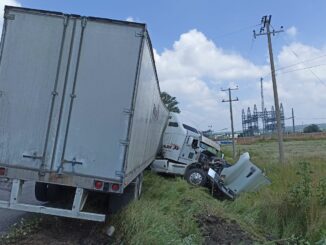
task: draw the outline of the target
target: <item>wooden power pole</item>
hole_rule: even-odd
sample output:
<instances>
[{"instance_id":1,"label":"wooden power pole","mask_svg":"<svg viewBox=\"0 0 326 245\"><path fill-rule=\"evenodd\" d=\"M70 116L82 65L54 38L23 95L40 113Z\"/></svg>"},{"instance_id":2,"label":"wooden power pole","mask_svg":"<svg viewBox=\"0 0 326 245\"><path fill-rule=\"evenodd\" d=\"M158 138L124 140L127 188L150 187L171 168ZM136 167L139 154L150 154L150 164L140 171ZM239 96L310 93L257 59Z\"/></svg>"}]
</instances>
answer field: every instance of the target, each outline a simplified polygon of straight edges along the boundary
<instances>
[{"instance_id":1,"label":"wooden power pole","mask_svg":"<svg viewBox=\"0 0 326 245\"><path fill-rule=\"evenodd\" d=\"M228 100L224 100L223 98L222 102L229 102L230 108L230 113L231 125L232 141L233 157L234 160L235 158L235 145L234 134L233 117L232 102L235 101L239 101L238 96L236 99L232 99L231 92L233 90L238 90L238 87L235 88L221 89L221 91L228 91L229 97L229 99Z\"/></svg>"},{"instance_id":2,"label":"wooden power pole","mask_svg":"<svg viewBox=\"0 0 326 245\"><path fill-rule=\"evenodd\" d=\"M276 79L274 62L272 46L271 37L272 34L273 36L277 33L283 32L282 28L281 26L281 30L276 31L274 30L270 31L271 17L271 15L267 16L263 16L261 22L263 26L261 28L259 33L257 34L254 30L254 39L255 37L263 35L267 35L269 53L271 70L272 80L273 86L274 100L276 116L277 126L278 141L279 147L279 162L283 164L285 163L284 160L284 155L283 136L280 111L280 106L279 102L277 86Z\"/></svg>"}]
</instances>

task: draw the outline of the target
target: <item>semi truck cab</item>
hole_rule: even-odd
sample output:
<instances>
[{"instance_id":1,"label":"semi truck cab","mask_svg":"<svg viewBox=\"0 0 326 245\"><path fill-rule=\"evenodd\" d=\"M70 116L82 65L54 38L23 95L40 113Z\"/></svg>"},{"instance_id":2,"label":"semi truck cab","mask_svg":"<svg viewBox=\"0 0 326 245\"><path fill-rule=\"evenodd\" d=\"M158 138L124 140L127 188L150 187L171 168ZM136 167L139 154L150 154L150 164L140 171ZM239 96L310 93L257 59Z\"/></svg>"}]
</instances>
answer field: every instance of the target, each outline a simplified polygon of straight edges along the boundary
<instances>
[{"instance_id":1,"label":"semi truck cab","mask_svg":"<svg viewBox=\"0 0 326 245\"><path fill-rule=\"evenodd\" d=\"M161 150L156 160L152 163L151 168L154 172L158 172L169 173L173 174L184 175L186 169L189 165L198 161L200 154L200 150L201 134L197 129L182 122L175 113L170 113L168 122L167 126L163 135L162 144Z\"/></svg>"}]
</instances>

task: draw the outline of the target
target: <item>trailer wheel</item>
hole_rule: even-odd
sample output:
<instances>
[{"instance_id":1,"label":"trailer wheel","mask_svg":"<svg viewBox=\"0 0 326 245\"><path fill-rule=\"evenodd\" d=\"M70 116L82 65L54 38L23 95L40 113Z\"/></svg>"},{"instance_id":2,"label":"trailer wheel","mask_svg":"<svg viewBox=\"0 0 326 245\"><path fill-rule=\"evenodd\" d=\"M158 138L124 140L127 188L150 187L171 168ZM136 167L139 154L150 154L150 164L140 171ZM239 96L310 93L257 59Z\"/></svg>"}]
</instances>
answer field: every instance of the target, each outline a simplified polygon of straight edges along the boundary
<instances>
[{"instance_id":1,"label":"trailer wheel","mask_svg":"<svg viewBox=\"0 0 326 245\"><path fill-rule=\"evenodd\" d=\"M186 181L192 185L199 186L205 186L207 182L207 176L205 172L202 169L198 168L194 168L187 170L187 171L185 175L185 179L188 180Z\"/></svg>"},{"instance_id":2,"label":"trailer wheel","mask_svg":"<svg viewBox=\"0 0 326 245\"><path fill-rule=\"evenodd\" d=\"M48 184L47 195L48 201L53 203L59 201L62 197L61 192L62 194L61 187L61 186L53 184Z\"/></svg>"},{"instance_id":3,"label":"trailer wheel","mask_svg":"<svg viewBox=\"0 0 326 245\"><path fill-rule=\"evenodd\" d=\"M108 209L109 213L112 214L116 213L124 207L131 202L139 199L141 195L142 191L143 177L143 173L142 173L137 176L135 180L126 187L123 194L116 194L114 193L110 194L109 198L109 202Z\"/></svg>"},{"instance_id":4,"label":"trailer wheel","mask_svg":"<svg viewBox=\"0 0 326 245\"><path fill-rule=\"evenodd\" d=\"M48 187L46 183L36 182L35 185L35 196L37 200L43 202L47 202L48 200L47 193Z\"/></svg>"}]
</instances>

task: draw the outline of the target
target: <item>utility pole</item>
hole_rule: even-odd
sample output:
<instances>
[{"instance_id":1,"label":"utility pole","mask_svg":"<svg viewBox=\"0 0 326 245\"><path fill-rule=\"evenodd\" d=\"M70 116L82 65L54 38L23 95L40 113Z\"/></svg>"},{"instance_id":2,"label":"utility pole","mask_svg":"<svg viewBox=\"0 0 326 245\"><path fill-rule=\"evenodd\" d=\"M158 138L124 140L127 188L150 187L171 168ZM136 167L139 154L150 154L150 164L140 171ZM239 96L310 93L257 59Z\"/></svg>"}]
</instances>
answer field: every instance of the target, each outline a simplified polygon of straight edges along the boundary
<instances>
[{"instance_id":1,"label":"utility pole","mask_svg":"<svg viewBox=\"0 0 326 245\"><path fill-rule=\"evenodd\" d=\"M235 158L235 147L234 132L233 119L232 102L235 101L239 101L238 96L236 99L232 99L231 92L233 90L238 90L238 87L235 88L221 89L221 91L228 91L229 95L229 99L228 100L224 100L223 98L222 102L229 102L230 108L230 115L231 125L232 141L233 157L234 160Z\"/></svg>"},{"instance_id":2,"label":"utility pole","mask_svg":"<svg viewBox=\"0 0 326 245\"><path fill-rule=\"evenodd\" d=\"M272 45L271 38L271 33L273 36L276 34L284 31L281 26L281 30L276 31L274 30L270 31L271 17L271 15L267 16L263 16L261 22L262 26L259 33L257 34L254 29L254 39L258 36L265 35L267 35L269 53L270 61L271 71L273 86L274 100L276 116L277 125L277 129L279 148L279 162L283 164L285 163L284 160L284 152L283 139L283 135L281 121L280 108L278 95L275 70L273 55Z\"/></svg>"},{"instance_id":3,"label":"utility pole","mask_svg":"<svg viewBox=\"0 0 326 245\"><path fill-rule=\"evenodd\" d=\"M293 133L295 133L295 125L294 112L293 108L292 107L292 121L293 129Z\"/></svg>"}]
</instances>

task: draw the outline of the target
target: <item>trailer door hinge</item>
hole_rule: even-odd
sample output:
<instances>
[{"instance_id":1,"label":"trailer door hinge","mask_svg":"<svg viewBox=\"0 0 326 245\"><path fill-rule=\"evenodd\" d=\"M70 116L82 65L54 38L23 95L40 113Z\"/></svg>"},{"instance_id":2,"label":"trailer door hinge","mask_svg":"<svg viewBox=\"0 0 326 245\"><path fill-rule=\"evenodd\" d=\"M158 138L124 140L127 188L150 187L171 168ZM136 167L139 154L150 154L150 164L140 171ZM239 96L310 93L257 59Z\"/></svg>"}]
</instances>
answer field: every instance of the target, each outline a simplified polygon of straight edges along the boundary
<instances>
[{"instance_id":1,"label":"trailer door hinge","mask_svg":"<svg viewBox=\"0 0 326 245\"><path fill-rule=\"evenodd\" d=\"M65 15L64 18L64 23L63 21L64 26L67 26L68 25L68 21L69 17Z\"/></svg>"},{"instance_id":2,"label":"trailer door hinge","mask_svg":"<svg viewBox=\"0 0 326 245\"><path fill-rule=\"evenodd\" d=\"M9 14L7 12L4 16L4 18L10 20L14 20L15 19L15 15L13 14Z\"/></svg>"},{"instance_id":3,"label":"trailer door hinge","mask_svg":"<svg viewBox=\"0 0 326 245\"><path fill-rule=\"evenodd\" d=\"M127 140L120 140L120 144L123 145L127 146L128 144L129 146L129 141Z\"/></svg>"},{"instance_id":4,"label":"trailer door hinge","mask_svg":"<svg viewBox=\"0 0 326 245\"><path fill-rule=\"evenodd\" d=\"M82 27L86 27L87 21L87 17L83 17L81 21L81 23Z\"/></svg>"},{"instance_id":5,"label":"trailer door hinge","mask_svg":"<svg viewBox=\"0 0 326 245\"><path fill-rule=\"evenodd\" d=\"M135 35L137 37L143 37L144 36L144 32L136 32Z\"/></svg>"},{"instance_id":6,"label":"trailer door hinge","mask_svg":"<svg viewBox=\"0 0 326 245\"><path fill-rule=\"evenodd\" d=\"M123 111L125 114L132 115L133 114L133 110L125 108Z\"/></svg>"}]
</instances>

